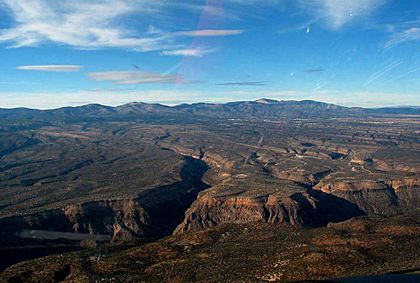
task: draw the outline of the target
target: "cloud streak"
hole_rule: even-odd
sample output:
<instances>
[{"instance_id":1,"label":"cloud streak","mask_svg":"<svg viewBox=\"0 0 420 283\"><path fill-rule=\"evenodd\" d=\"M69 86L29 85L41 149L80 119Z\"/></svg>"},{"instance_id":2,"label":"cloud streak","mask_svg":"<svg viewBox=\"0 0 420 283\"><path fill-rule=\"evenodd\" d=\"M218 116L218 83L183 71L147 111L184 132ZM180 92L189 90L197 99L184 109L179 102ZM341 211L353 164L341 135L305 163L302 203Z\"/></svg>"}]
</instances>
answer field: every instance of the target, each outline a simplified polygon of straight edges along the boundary
<instances>
[{"instance_id":1,"label":"cloud streak","mask_svg":"<svg viewBox=\"0 0 420 283\"><path fill-rule=\"evenodd\" d=\"M181 36L196 37L214 37L227 36L238 35L244 33L244 30L236 29L206 29L202 30L184 31L182 31L174 32L173 35Z\"/></svg>"},{"instance_id":2,"label":"cloud streak","mask_svg":"<svg viewBox=\"0 0 420 283\"><path fill-rule=\"evenodd\" d=\"M188 49L166 50L162 51L160 54L163 56L182 56L197 57L201 57L205 55L205 54L212 53L214 50L198 48L190 48Z\"/></svg>"},{"instance_id":3,"label":"cloud streak","mask_svg":"<svg viewBox=\"0 0 420 283\"><path fill-rule=\"evenodd\" d=\"M394 33L391 37L386 43L384 47L387 48L391 47L395 45L407 42L416 41L420 41L420 28L414 27L398 32Z\"/></svg>"},{"instance_id":4,"label":"cloud streak","mask_svg":"<svg viewBox=\"0 0 420 283\"><path fill-rule=\"evenodd\" d=\"M38 71L57 72L76 72L81 70L83 66L77 65L26 65L24 66L19 66L15 69L29 71Z\"/></svg>"},{"instance_id":5,"label":"cloud streak","mask_svg":"<svg viewBox=\"0 0 420 283\"><path fill-rule=\"evenodd\" d=\"M183 81L182 77L178 75L168 74L163 74L150 72L140 71L105 71L103 72L91 72L87 74L90 79L98 81L107 81L112 82L117 84L128 85L133 84L162 84L182 82Z\"/></svg>"},{"instance_id":6,"label":"cloud streak","mask_svg":"<svg viewBox=\"0 0 420 283\"><path fill-rule=\"evenodd\" d=\"M307 73L320 73L325 71L326 70L322 68L318 68L316 69L308 69L302 70L302 72Z\"/></svg>"},{"instance_id":7,"label":"cloud streak","mask_svg":"<svg viewBox=\"0 0 420 283\"><path fill-rule=\"evenodd\" d=\"M366 86L370 84L378 79L382 77L386 74L399 66L404 62L402 61L394 61L386 66L381 70L373 74L371 78L365 82L365 86Z\"/></svg>"},{"instance_id":8,"label":"cloud streak","mask_svg":"<svg viewBox=\"0 0 420 283\"><path fill-rule=\"evenodd\" d=\"M216 84L216 85L223 86L262 86L267 85L267 82L263 81L242 81L240 82L229 82Z\"/></svg>"}]
</instances>

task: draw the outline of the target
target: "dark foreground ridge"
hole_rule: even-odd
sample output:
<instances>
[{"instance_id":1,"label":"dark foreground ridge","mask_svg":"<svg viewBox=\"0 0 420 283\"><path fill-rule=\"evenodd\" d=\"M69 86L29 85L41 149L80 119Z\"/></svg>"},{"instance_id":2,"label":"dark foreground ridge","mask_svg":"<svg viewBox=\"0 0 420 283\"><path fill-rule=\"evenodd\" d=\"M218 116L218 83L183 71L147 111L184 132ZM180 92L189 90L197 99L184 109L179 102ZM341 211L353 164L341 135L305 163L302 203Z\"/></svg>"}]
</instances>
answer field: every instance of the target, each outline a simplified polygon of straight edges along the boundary
<instances>
[{"instance_id":1,"label":"dark foreground ridge","mask_svg":"<svg viewBox=\"0 0 420 283\"><path fill-rule=\"evenodd\" d=\"M370 218L364 217L350 220L323 228L309 228L303 229L288 225L276 225L263 223L245 224L226 224L199 232L190 232L165 238L156 242L137 246L111 246L62 255L58 255L36 260L13 266L0 275L0 279L9 282L52 282L58 277L67 282L175 282L277 282L305 280L326 280L324 282L416 282L420 256L419 251L419 214L387 218L379 217ZM384 275L393 272L405 275ZM359 276L355 278L340 279L339 278ZM366 275L382 275L373 277Z\"/></svg>"}]
</instances>

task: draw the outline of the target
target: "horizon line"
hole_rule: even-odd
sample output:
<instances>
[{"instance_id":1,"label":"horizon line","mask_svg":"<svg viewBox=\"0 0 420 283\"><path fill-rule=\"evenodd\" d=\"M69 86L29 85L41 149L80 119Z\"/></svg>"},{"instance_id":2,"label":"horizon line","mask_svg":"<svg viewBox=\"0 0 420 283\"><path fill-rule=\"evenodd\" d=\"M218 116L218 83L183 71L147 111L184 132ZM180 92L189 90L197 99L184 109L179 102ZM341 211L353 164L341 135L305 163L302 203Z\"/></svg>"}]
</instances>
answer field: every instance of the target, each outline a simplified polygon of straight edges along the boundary
<instances>
[{"instance_id":1,"label":"horizon line","mask_svg":"<svg viewBox=\"0 0 420 283\"><path fill-rule=\"evenodd\" d=\"M67 108L75 108L87 106L92 105L97 105L106 107L115 108L130 104L140 104L159 105L173 108L182 105L208 104L219 105L223 105L231 103L248 102L254 102L258 103L258 101L263 100L268 100L278 102L302 102L307 101L320 103L342 107L352 109L372 109L395 108L420 108L420 105L394 105L373 107L353 106L346 106L339 104L322 101L318 100L306 99L299 100L295 99L284 99L280 100L268 98L263 97L255 100L235 100L223 102L213 102L209 101L197 102L180 102L176 104L161 102L158 101L154 102L134 101L123 103L116 105L110 105L98 103L89 103L77 105L71 105L59 107L45 108L27 107L23 106L19 107L1 107L0 105L0 110L10 110L23 109L43 111L49 111ZM266 106L270 104L259 103Z\"/></svg>"}]
</instances>

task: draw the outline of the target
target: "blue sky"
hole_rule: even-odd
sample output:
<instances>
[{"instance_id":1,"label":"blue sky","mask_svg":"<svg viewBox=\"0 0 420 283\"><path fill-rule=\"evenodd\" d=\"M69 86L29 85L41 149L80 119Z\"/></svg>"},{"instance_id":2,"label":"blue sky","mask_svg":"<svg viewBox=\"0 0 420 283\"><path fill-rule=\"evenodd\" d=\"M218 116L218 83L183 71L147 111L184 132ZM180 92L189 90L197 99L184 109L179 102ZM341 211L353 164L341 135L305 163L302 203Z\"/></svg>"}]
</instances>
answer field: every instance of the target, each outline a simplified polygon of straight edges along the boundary
<instances>
[{"instance_id":1,"label":"blue sky","mask_svg":"<svg viewBox=\"0 0 420 283\"><path fill-rule=\"evenodd\" d=\"M420 105L420 4L413 0L211 0L206 1L144 0L97 1L67 0L0 0L0 107L7 108L16 107L51 108L92 103L116 105L134 101L157 102L168 104L191 102L220 102L257 99L263 97L278 99L311 99L344 105L370 107L400 105Z\"/></svg>"}]
</instances>

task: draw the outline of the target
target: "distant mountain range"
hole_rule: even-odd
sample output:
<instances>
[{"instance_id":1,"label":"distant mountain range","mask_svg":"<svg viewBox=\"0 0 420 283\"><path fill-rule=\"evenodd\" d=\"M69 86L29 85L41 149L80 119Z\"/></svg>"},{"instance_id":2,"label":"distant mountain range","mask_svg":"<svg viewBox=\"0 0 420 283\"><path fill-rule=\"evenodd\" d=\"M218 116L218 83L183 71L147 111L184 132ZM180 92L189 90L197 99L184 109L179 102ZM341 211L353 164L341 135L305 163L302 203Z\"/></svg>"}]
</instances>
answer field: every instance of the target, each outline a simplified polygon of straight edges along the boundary
<instances>
[{"instance_id":1,"label":"distant mountain range","mask_svg":"<svg viewBox=\"0 0 420 283\"><path fill-rule=\"evenodd\" d=\"M347 107L310 100L294 101L290 100L286 101L280 101L262 98L255 101L247 101L231 102L223 104L204 103L186 104L182 104L174 106L168 106L160 104L151 104L139 102L130 103L115 107L106 106L98 104L92 104L74 107L66 107L50 110L39 110L24 108L4 109L0 109L0 118L7 119L20 119L43 120L55 119L62 120L69 120L103 118L125 119L138 117L142 115L173 116L198 116L218 118L274 119L281 118L319 118L342 117L358 117L382 115L420 115L420 106L373 108Z\"/></svg>"}]
</instances>

